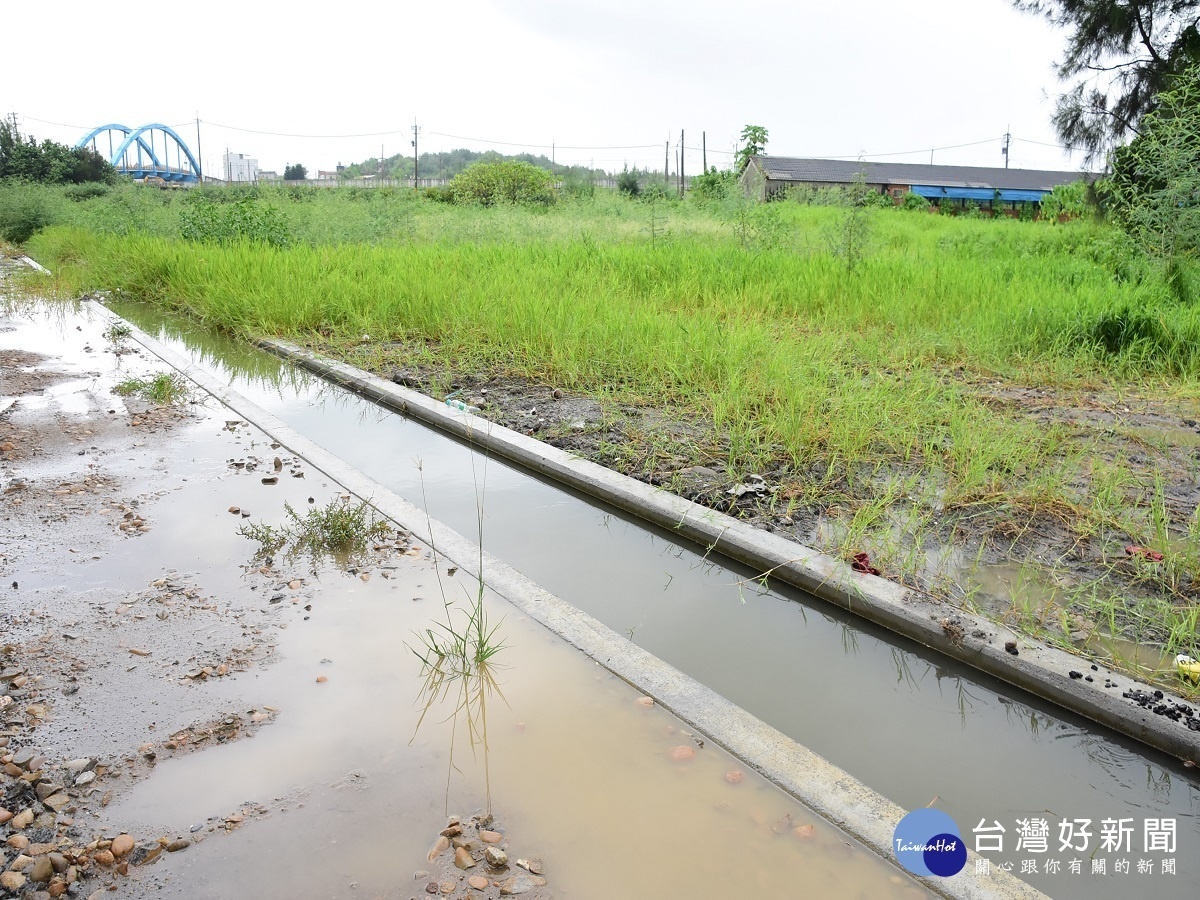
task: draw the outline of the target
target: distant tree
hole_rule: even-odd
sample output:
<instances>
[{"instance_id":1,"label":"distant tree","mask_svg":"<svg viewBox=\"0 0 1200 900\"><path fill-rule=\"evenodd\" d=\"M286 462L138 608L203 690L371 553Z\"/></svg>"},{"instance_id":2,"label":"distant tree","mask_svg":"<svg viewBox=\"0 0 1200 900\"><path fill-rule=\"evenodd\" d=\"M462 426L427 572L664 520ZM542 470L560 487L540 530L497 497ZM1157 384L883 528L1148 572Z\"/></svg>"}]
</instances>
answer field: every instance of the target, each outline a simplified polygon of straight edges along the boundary
<instances>
[{"instance_id":1,"label":"distant tree","mask_svg":"<svg viewBox=\"0 0 1200 900\"><path fill-rule=\"evenodd\" d=\"M1200 66L1194 66L1168 81L1168 88L1156 97L1156 109L1144 117L1140 135L1114 154L1113 175L1098 187L1112 217L1140 249L1162 264L1168 284L1182 300L1189 294L1184 275L1200 257Z\"/></svg>"},{"instance_id":2,"label":"distant tree","mask_svg":"<svg viewBox=\"0 0 1200 900\"><path fill-rule=\"evenodd\" d=\"M0 179L17 179L50 184L76 184L96 181L110 183L116 180L117 172L110 163L90 148L72 148L46 139L39 145L33 137L22 138L12 121L1 121L0 126Z\"/></svg>"},{"instance_id":3,"label":"distant tree","mask_svg":"<svg viewBox=\"0 0 1200 900\"><path fill-rule=\"evenodd\" d=\"M1075 83L1058 99L1053 121L1060 137L1068 146L1084 150L1087 162L1103 159L1111 148L1129 136L1139 134L1141 119L1155 108L1155 97L1167 86L1167 78L1200 59L1200 34L1197 29L1200 0L1011 0L1018 9L1040 15L1067 32L1066 55L1055 67L1061 80Z\"/></svg>"},{"instance_id":4,"label":"distant tree","mask_svg":"<svg viewBox=\"0 0 1200 900\"><path fill-rule=\"evenodd\" d=\"M630 171L627 165L617 179L618 191L631 197L637 197L641 192L638 174L637 170Z\"/></svg>"},{"instance_id":5,"label":"distant tree","mask_svg":"<svg viewBox=\"0 0 1200 900\"><path fill-rule=\"evenodd\" d=\"M746 125L740 136L743 145L735 157L736 169L739 174L745 170L752 156L765 154L765 149L768 139L768 130L763 126Z\"/></svg>"},{"instance_id":6,"label":"distant tree","mask_svg":"<svg viewBox=\"0 0 1200 900\"><path fill-rule=\"evenodd\" d=\"M283 177L284 180L288 181L307 180L307 171L306 167L299 163L296 164L289 164L285 166Z\"/></svg>"}]
</instances>

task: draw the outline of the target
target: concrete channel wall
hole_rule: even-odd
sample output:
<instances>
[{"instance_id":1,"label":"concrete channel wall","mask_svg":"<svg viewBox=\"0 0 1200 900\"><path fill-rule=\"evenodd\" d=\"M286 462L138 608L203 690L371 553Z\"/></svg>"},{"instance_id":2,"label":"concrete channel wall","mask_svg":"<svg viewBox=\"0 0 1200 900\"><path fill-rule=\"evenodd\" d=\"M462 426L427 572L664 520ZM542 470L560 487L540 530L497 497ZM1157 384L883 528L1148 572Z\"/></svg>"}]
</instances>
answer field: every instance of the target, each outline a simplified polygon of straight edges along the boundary
<instances>
[{"instance_id":1,"label":"concrete channel wall","mask_svg":"<svg viewBox=\"0 0 1200 900\"><path fill-rule=\"evenodd\" d=\"M341 362L330 360L285 341L263 340L259 345L325 378L541 476L599 500L811 594L968 665L1180 759L1200 762L1200 732L1121 697L1130 688L1153 693L1156 688L1100 667L1118 686L1104 689L1104 677L1088 683L1081 675L1091 673L1088 661L1016 633L996 623L875 576L853 571L847 563L611 470ZM1181 697L1165 692L1161 703L1186 703Z\"/></svg>"},{"instance_id":2,"label":"concrete channel wall","mask_svg":"<svg viewBox=\"0 0 1200 900\"><path fill-rule=\"evenodd\" d=\"M482 575L489 588L894 865L893 832L905 811L866 785L703 685L624 638L487 553L482 556ZM99 315L131 327L131 337L215 398L378 511L437 548L437 553L473 577L480 577L480 548L294 430L266 411L99 304L92 304ZM983 874L975 869L978 856L970 851L965 869L951 878L916 878L935 894L952 900L1035 900L1045 895L995 866ZM393 396L390 405L418 402L429 414L449 415L449 410L422 395ZM449 417L467 439L491 425L462 414ZM347 374L335 366L309 357L309 366L332 365L329 376L342 383ZM394 387L375 378L377 389ZM284 354L305 356L297 347Z\"/></svg>"}]
</instances>

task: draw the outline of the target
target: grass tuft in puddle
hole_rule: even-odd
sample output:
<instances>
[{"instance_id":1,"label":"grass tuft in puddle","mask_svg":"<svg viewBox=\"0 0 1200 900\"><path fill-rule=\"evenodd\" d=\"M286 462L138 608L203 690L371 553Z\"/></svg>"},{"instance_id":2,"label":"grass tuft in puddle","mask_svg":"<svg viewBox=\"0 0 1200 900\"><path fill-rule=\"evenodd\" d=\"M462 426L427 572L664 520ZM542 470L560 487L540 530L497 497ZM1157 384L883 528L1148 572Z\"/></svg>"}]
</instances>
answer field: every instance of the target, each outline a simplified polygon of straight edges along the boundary
<instances>
[{"instance_id":1,"label":"grass tuft in puddle","mask_svg":"<svg viewBox=\"0 0 1200 900\"><path fill-rule=\"evenodd\" d=\"M337 497L324 506L310 508L302 515L288 502L283 503L287 519L282 525L249 524L239 527L238 534L260 543L256 557L265 557L284 550L289 559L306 553L314 562L327 556L347 558L365 553L371 541L388 535L391 531L390 524L378 518L366 500L355 504L344 497Z\"/></svg>"},{"instance_id":2,"label":"grass tuft in puddle","mask_svg":"<svg viewBox=\"0 0 1200 900\"><path fill-rule=\"evenodd\" d=\"M132 328L127 324L123 322L115 322L107 327L103 333L103 337L110 342L116 344L120 344L126 339L132 336Z\"/></svg>"},{"instance_id":3,"label":"grass tuft in puddle","mask_svg":"<svg viewBox=\"0 0 1200 900\"><path fill-rule=\"evenodd\" d=\"M133 378L126 379L113 387L113 392L121 396L136 396L146 401L159 405L172 405L183 402L189 394L187 381L180 375L173 373L160 373L151 379Z\"/></svg>"},{"instance_id":4,"label":"grass tuft in puddle","mask_svg":"<svg viewBox=\"0 0 1200 900\"><path fill-rule=\"evenodd\" d=\"M477 570L473 591L464 590L468 603L461 607L448 595L442 578L422 474L421 485L439 589L443 602L443 618L416 634L417 645L408 647L421 662L419 702L423 707L413 734L413 740L431 709L453 703L453 709L443 721L451 721L450 753L445 796L448 811L451 772L458 771L454 758L460 717L465 724L472 753L477 759L480 750L483 756L487 815L492 812L487 714L489 701L494 693L505 700L496 680L496 657L505 647L499 632L500 623L493 623L487 615L484 602L483 549L482 542L484 515L482 499L477 504L478 549ZM483 497L472 457L472 467L477 497ZM486 479L486 456L483 472Z\"/></svg>"}]
</instances>

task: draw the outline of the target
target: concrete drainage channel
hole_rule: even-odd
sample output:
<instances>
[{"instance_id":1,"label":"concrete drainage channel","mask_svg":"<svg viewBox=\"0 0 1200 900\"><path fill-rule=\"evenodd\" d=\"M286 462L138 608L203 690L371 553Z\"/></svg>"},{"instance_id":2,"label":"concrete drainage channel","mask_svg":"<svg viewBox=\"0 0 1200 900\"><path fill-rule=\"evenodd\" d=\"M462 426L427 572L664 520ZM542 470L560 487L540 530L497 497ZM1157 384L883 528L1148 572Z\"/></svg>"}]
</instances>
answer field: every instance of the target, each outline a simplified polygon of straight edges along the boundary
<instances>
[{"instance_id":1,"label":"concrete drainage channel","mask_svg":"<svg viewBox=\"0 0 1200 900\"><path fill-rule=\"evenodd\" d=\"M905 811L813 752L542 588L503 562L484 553L482 567L488 586L520 610L650 697L699 732L887 860L894 861L893 832ZM257 426L286 448L419 537L435 543L440 555L474 577L479 573L479 547L349 465L132 325L132 337L239 415ZM966 868L953 877L917 879L943 897L976 900L987 898L1038 898L1045 895L997 867L982 871L976 854L970 852ZM101 315L123 322L103 307L96 306Z\"/></svg>"},{"instance_id":2,"label":"concrete drainage channel","mask_svg":"<svg viewBox=\"0 0 1200 900\"><path fill-rule=\"evenodd\" d=\"M912 591L882 578L853 571L847 563L743 523L735 519L572 455L546 444L340 362L324 358L287 342L267 340L260 345L327 379L524 468L677 534L774 579L791 585L1017 687L1021 688L1181 759L1200 760L1200 727L1188 727L1190 717L1200 726L1200 715L1175 719L1159 715L1083 680L1081 669L1088 668L1079 658L1044 644L1033 643L995 623ZM1167 693L1160 700L1167 705L1188 705L1184 698ZM1152 694L1155 688L1143 684L1140 689Z\"/></svg>"},{"instance_id":3,"label":"concrete drainage channel","mask_svg":"<svg viewBox=\"0 0 1200 900\"><path fill-rule=\"evenodd\" d=\"M1097 824L1103 817L1138 814L1179 816L1182 840L1192 840L1197 829L1194 812L1200 797L1189 778L1192 772L1108 735L1097 734L1029 698L1006 699L1003 687L948 669L941 663L924 663L932 674L924 680L918 671L911 692L915 704L890 700L913 677L906 667L918 656L903 640L889 650L883 633L838 620L824 612L815 618L800 603L780 603L775 595L762 602L804 614L809 631L822 631L821 646L835 641L840 628L852 667L833 670L837 653L820 659L818 682L797 684L792 705L805 710L803 728L787 722L783 730L807 744L815 740L826 757L851 760L850 770L867 774L869 782L913 808L939 798L968 829L985 813L990 824L996 816L1008 818L1009 851L1014 841L1012 820L1017 813L1051 812L1066 819L1089 813ZM395 471L379 470L379 458L395 469L398 457L407 462L416 431L427 435L419 425L380 412L372 413L362 401L351 401L331 387L316 392L294 373L287 376L287 390L259 387L271 366L244 348L196 331L175 345L225 380L233 379L286 420L411 498L412 484L397 486ZM566 546L555 533L564 519L554 517L569 500L548 500L550 488L522 489L518 500L506 497L506 483L489 500L502 520L506 514L503 504L536 505L536 521L550 520L543 535L527 533L528 524L511 526L506 520L501 530L521 532L521 543L502 539L504 559L535 541L545 548L518 563L542 582L538 567ZM1124 896L1124 892L1111 878L1034 880L1056 896ZM756 705L755 699L728 685L728 671L702 673L672 652L657 651L674 663L748 707L775 725L777 709ZM765 668L779 652L769 649L770 639L790 626L778 618L763 626L761 659L753 651L741 653L744 668ZM460 445L426 435L418 443L427 457L470 456ZM588 609L619 634L625 627L594 605L577 603L570 586L560 579L555 592ZM1172 896L1190 891L1195 874L1181 875L1178 881L1157 882ZM895 685L877 683L888 676L872 645L896 660ZM151 310L131 308L125 312L152 329L164 325ZM842 714L810 705L827 692L838 696ZM821 652L820 645L796 646L798 669ZM688 569L712 566L696 555L697 563L671 569L679 583ZM344 376L359 390L369 381L353 371ZM648 625L637 633L638 643L654 643ZM862 718L878 720L881 727L858 730ZM684 553L673 545L662 547L663 558ZM876 829L885 846L890 839L889 826ZM593 539L587 556L606 551ZM896 746L898 759L889 770L886 761ZM618 638L618 645L632 650L630 636ZM754 612L759 600L752 596L744 608ZM456 412L449 419L463 427L467 422ZM611 569L608 579L616 590L620 580ZM878 697L861 693L874 682ZM417 398L441 412L449 412L426 398ZM569 560L570 575L577 581L581 575ZM459 515L458 528L469 532L469 524ZM222 359L238 359L231 373ZM697 606L687 612L701 617L705 611ZM395 434L403 428L408 438L399 442ZM866 674L857 682L852 675L861 668ZM946 714L962 720L944 725ZM710 650L705 661L721 663ZM958 696L942 697L949 685ZM482 422L477 437L491 427ZM577 534L571 540L576 546L583 543ZM704 587L691 582L688 591ZM1029 655L1023 645L1021 660ZM617 552L629 552L622 543Z\"/></svg>"}]
</instances>

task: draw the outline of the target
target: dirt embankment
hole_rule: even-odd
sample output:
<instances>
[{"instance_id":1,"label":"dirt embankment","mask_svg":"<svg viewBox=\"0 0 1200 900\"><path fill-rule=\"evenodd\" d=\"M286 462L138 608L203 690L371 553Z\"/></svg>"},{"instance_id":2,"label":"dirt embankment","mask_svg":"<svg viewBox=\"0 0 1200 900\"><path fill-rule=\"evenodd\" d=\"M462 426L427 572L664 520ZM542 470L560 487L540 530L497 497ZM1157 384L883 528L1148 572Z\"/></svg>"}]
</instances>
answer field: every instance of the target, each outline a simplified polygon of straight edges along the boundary
<instances>
[{"instance_id":1,"label":"dirt embankment","mask_svg":"<svg viewBox=\"0 0 1200 900\"><path fill-rule=\"evenodd\" d=\"M413 358L428 358L428 347L414 353L402 344L361 346L311 345L314 350L342 359L421 392L469 405L489 420L793 540L851 561L860 553L863 566L919 590L980 608L1041 636L1081 645L1104 630L1099 613L1081 589L1090 585L1133 598L1118 604L1112 619L1135 640L1162 643L1200 596L1200 527L1195 518L1200 499L1200 403L1186 398L1168 399L1100 391L1064 392L984 380L964 385L968 391L1003 414L1061 428L1088 461L1070 487L1081 497L1106 492L1112 515L1081 515L1081 508L1059 501L1017 503L1001 492L955 508L925 507L913 496L888 496L880 481L929 480L914 464L897 461L865 475L855 484L833 473L833 462L817 458L801 467L781 452L753 473L739 469L737 455L711 423L675 410L618 403L602 397L573 395L547 383L460 368L449 358L435 366L412 363ZM1031 482L1038 473L1016 472L1013 477ZM1155 531L1173 536L1163 543L1148 536ZM946 375L962 383L960 372Z\"/></svg>"}]
</instances>

